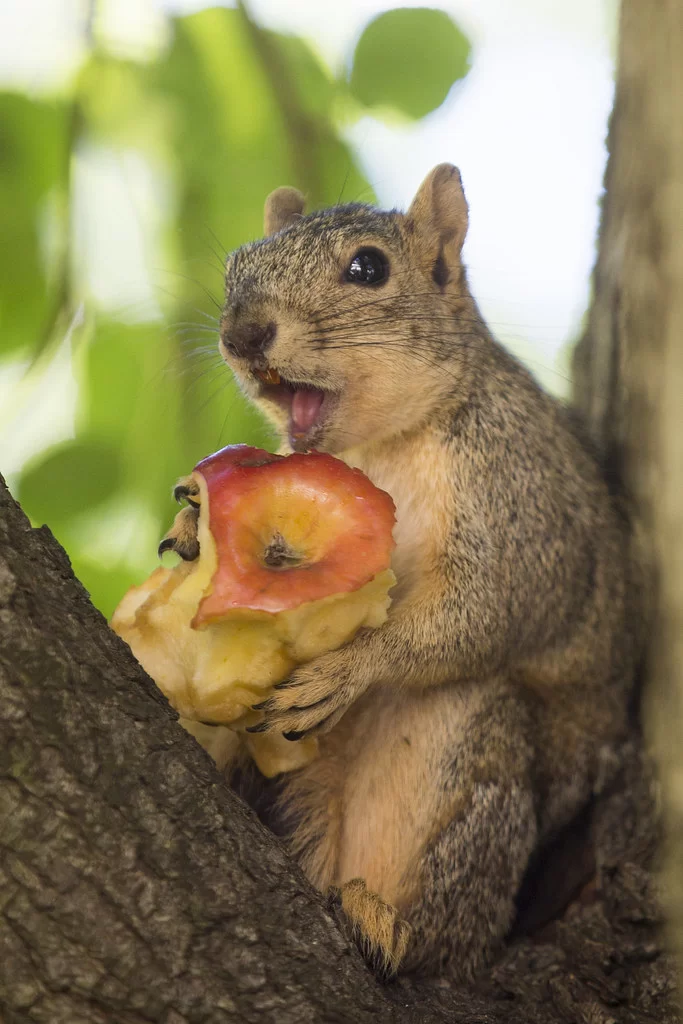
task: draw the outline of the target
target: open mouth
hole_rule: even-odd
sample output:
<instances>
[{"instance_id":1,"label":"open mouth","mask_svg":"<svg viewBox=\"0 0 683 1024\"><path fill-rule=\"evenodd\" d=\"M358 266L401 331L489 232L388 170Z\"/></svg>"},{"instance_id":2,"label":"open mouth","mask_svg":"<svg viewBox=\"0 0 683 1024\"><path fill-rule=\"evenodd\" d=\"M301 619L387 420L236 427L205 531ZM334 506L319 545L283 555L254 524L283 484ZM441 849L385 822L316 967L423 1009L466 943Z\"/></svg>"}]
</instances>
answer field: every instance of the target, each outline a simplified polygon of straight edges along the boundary
<instances>
[{"instance_id":1,"label":"open mouth","mask_svg":"<svg viewBox=\"0 0 683 1024\"><path fill-rule=\"evenodd\" d=\"M333 393L307 384L285 380L274 368L263 370L254 370L255 375L262 382L262 396L278 405L288 413L289 421L288 427L290 444L294 451L300 452L310 450L321 437L324 424L338 397Z\"/></svg>"}]
</instances>

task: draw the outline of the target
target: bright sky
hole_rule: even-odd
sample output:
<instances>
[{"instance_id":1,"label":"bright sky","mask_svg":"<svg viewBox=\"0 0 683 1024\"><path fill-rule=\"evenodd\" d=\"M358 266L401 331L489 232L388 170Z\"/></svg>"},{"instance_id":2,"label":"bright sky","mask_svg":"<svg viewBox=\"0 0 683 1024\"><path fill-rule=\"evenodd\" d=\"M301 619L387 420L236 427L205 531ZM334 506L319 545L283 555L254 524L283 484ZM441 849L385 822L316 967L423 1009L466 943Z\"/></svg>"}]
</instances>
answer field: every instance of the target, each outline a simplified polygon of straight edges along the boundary
<instances>
[{"instance_id":1,"label":"bright sky","mask_svg":"<svg viewBox=\"0 0 683 1024\"><path fill-rule=\"evenodd\" d=\"M460 166L470 206L470 231L465 251L473 290L495 333L528 361L532 369L555 391L567 390L558 356L564 344L576 334L587 303L605 155L604 140L612 95L612 39L615 21L614 0L436 0L427 4L407 4L403 6L438 6L452 14L475 45L473 69L438 111L417 125L391 127L367 117L348 133L383 205L404 207L431 166L448 160ZM147 249L130 196L150 209L152 230L160 214L153 209L157 190L149 168L137 167L134 158L115 165L94 152L78 166L79 219L85 227L82 257L91 268L91 286L104 304L154 309L153 284L146 262ZM81 55L85 0L0 0L0 87L51 88L65 80ZM374 14L402 3L389 0L249 0L252 13L265 25L307 36L333 68L347 62L363 27ZM168 33L167 13L185 13L208 5L200 0L99 0L99 31L112 47L122 53L142 54L163 45ZM33 420L31 436L15 443L10 464L19 462L35 449L41 426ZM0 395L15 388L16 375L0 374ZM108 225L102 222L101 188L108 189ZM118 243L101 249L94 241L104 232ZM61 432L47 403L52 439ZM59 365L68 374L68 360Z\"/></svg>"}]
</instances>

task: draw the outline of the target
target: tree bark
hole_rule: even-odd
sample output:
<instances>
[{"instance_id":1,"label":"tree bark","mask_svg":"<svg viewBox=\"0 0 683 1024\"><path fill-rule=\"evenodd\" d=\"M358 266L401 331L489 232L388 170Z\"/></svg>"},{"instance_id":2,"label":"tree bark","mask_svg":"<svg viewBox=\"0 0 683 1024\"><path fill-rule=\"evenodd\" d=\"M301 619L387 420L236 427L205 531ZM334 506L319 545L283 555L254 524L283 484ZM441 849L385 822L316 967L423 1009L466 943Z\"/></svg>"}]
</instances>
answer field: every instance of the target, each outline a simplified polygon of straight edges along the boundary
<instances>
[{"instance_id":1,"label":"tree bark","mask_svg":"<svg viewBox=\"0 0 683 1024\"><path fill-rule=\"evenodd\" d=\"M267 1022L462 1022L528 1024L674 1022L672 960L662 949L652 864L657 842L652 780L636 738L622 750L621 764L595 802L589 835L596 860L594 878L564 914L531 938L518 935L473 991L458 990L447 981L402 979L384 987L375 982L325 906L280 844L226 786L203 751L180 727L164 698L92 606L48 529L33 530L0 482L0 1022L53 1024ZM626 0L606 202L590 325L577 357L579 396L605 452L635 494L659 564L661 586L655 679L671 684L660 698L674 721L681 705L674 645L681 572L681 502L673 474L683 469L680 401L676 412L683 324L683 160L676 112L683 110L681 14L673 0Z\"/></svg>"},{"instance_id":2,"label":"tree bark","mask_svg":"<svg viewBox=\"0 0 683 1024\"><path fill-rule=\"evenodd\" d=\"M639 540L649 571L652 622L645 707L646 726L659 764L667 838L666 903L674 941L683 965L683 7L678 0L623 0L621 23L618 85L609 138L610 155L595 282L595 296L585 336L577 348L575 360L577 398L611 470L631 498L640 522Z\"/></svg>"}]
</instances>

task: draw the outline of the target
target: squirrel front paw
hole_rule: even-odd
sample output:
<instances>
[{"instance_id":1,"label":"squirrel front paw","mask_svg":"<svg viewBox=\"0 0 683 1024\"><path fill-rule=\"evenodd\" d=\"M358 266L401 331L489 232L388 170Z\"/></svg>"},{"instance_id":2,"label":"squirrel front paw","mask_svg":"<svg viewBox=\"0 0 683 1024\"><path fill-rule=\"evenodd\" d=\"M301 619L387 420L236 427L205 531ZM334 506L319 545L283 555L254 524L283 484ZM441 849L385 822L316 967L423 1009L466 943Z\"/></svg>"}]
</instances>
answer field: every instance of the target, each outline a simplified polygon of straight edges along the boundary
<instances>
[{"instance_id":1,"label":"squirrel front paw","mask_svg":"<svg viewBox=\"0 0 683 1024\"><path fill-rule=\"evenodd\" d=\"M388 980L395 975L407 951L411 932L409 924L400 917L397 909L385 901L377 894L368 890L363 878L355 878L338 888L331 888L328 892L328 902L332 910L341 911L341 923L375 974L383 980Z\"/></svg>"},{"instance_id":2,"label":"squirrel front paw","mask_svg":"<svg viewBox=\"0 0 683 1024\"><path fill-rule=\"evenodd\" d=\"M364 692L368 685L354 669L353 661L348 657L348 648L325 654L304 665L299 666L286 680L275 685L272 695L253 708L264 713L264 720L246 731L257 733L275 731L283 733L286 739L297 740L314 732L327 733L340 719L351 704Z\"/></svg>"}]
</instances>

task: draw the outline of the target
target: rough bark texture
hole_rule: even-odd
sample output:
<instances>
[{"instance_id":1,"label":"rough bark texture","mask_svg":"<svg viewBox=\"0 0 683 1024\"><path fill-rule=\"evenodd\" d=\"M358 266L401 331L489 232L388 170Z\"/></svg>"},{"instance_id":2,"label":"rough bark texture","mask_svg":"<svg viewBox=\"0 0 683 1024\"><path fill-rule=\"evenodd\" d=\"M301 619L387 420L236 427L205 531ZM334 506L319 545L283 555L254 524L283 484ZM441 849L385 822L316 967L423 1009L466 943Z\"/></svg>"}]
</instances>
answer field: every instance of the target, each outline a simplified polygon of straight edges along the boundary
<instances>
[{"instance_id":1,"label":"rough bark texture","mask_svg":"<svg viewBox=\"0 0 683 1024\"><path fill-rule=\"evenodd\" d=\"M683 782L681 753L683 749L683 5L677 0L623 0L618 85L610 132L610 157L595 282L595 297L586 334L576 352L577 398L612 469L634 500L642 528L641 538L651 570L653 619L646 697L646 722L659 764L667 835L666 901L676 946L683 957Z\"/></svg>"},{"instance_id":2,"label":"rough bark texture","mask_svg":"<svg viewBox=\"0 0 683 1024\"><path fill-rule=\"evenodd\" d=\"M11 1024L32 1020L47 1024L229 1022L471 1022L672 1021L670 965L661 950L649 865L655 838L650 787L635 748L624 751L623 779L598 801L594 827L598 867L597 884L540 938L516 940L474 993L457 991L445 983L403 981L384 987L376 983L286 852L227 788L206 755L177 724L165 700L92 606L48 529L32 530L0 480L0 1019Z\"/></svg>"}]
</instances>

